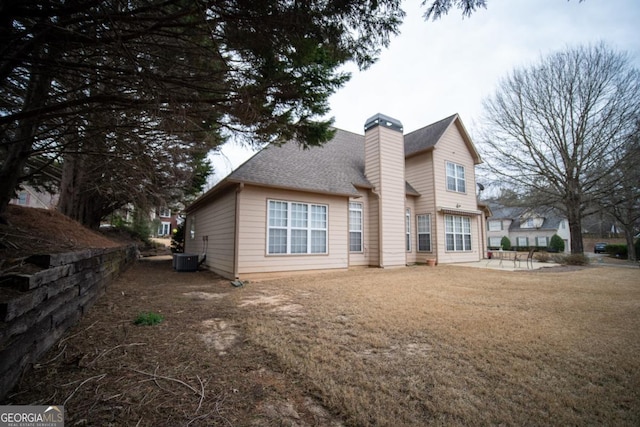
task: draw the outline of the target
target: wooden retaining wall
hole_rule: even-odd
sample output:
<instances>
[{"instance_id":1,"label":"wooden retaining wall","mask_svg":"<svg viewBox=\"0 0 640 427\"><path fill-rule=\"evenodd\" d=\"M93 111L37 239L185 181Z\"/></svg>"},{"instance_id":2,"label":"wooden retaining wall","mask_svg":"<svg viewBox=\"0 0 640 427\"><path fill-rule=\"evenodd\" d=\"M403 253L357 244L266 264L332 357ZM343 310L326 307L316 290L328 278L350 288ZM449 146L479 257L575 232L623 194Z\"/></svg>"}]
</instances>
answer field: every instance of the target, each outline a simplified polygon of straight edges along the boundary
<instances>
[{"instance_id":1,"label":"wooden retaining wall","mask_svg":"<svg viewBox=\"0 0 640 427\"><path fill-rule=\"evenodd\" d=\"M81 316L89 310L99 297L103 295L107 286L136 259L137 248L133 245L119 248L101 249L91 249L75 252L33 256L27 259L26 273L0 275L0 401L15 386L24 370L29 368L33 363L58 341L65 331L78 322Z\"/></svg>"}]
</instances>

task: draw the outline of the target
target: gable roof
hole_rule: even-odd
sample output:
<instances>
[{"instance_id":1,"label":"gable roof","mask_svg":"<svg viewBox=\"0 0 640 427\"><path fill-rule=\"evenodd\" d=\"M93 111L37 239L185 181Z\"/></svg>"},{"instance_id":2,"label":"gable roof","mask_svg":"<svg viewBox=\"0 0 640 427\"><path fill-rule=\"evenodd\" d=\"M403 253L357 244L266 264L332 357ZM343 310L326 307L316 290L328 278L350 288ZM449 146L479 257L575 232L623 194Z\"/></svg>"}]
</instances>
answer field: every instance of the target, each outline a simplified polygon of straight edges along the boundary
<instances>
[{"instance_id":1,"label":"gable roof","mask_svg":"<svg viewBox=\"0 0 640 427\"><path fill-rule=\"evenodd\" d=\"M188 213L230 186L241 183L286 189L356 197L361 196L357 188L374 188L366 177L364 169L365 155L364 150L365 136L336 128L334 138L321 146L304 149L294 140L281 145L269 145L258 152L206 193L185 209ZM456 122L461 133L470 146L475 159L477 154L457 114L456 114L404 136L405 140L405 158L433 147L452 124ZM409 183L405 183L406 194L412 196L421 195Z\"/></svg>"},{"instance_id":2,"label":"gable roof","mask_svg":"<svg viewBox=\"0 0 640 427\"><path fill-rule=\"evenodd\" d=\"M409 133L404 136L405 154L405 158L433 148L440 139L444 133L457 117L457 113L439 121Z\"/></svg>"},{"instance_id":3,"label":"gable roof","mask_svg":"<svg viewBox=\"0 0 640 427\"><path fill-rule=\"evenodd\" d=\"M509 227L509 231L524 231L522 232L532 231L532 228L522 227L522 219L524 215L532 212L531 208L515 207L511 207L493 204L491 207L493 215L487 220L511 220ZM564 218L563 216L552 210L546 210L546 212L535 215L544 218L542 225L534 230L557 230Z\"/></svg>"},{"instance_id":4,"label":"gable roof","mask_svg":"<svg viewBox=\"0 0 640 427\"><path fill-rule=\"evenodd\" d=\"M475 147L458 114L454 114L439 121L412 132L404 136L405 146L405 157L409 157L433 149L444 134L450 127L455 124L474 160L474 164L480 164L482 161L478 152Z\"/></svg>"},{"instance_id":5,"label":"gable roof","mask_svg":"<svg viewBox=\"0 0 640 427\"><path fill-rule=\"evenodd\" d=\"M290 142L280 146L270 145L256 154L228 176L227 180L234 182L239 182L283 188L355 196L360 195L355 187L373 188L371 184L364 175L364 136L337 129L333 139L321 146L305 149L295 142Z\"/></svg>"}]
</instances>

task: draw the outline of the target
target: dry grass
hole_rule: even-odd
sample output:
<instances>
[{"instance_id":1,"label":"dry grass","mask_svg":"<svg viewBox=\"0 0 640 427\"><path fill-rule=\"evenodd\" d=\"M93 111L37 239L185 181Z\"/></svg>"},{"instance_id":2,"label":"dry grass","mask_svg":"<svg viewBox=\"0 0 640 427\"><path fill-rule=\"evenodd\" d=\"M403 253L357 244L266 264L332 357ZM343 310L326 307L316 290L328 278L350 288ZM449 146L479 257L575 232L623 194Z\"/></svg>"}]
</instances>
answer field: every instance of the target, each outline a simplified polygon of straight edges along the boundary
<instances>
[{"instance_id":1,"label":"dry grass","mask_svg":"<svg viewBox=\"0 0 640 427\"><path fill-rule=\"evenodd\" d=\"M27 375L8 403L65 403L69 423L133 425L335 426L468 425L496 424L513 425L640 425L640 271L629 268L589 267L537 272L509 272L448 266L407 268L394 270L369 269L269 280L235 288L209 272L175 273L167 263L141 263L123 275L72 331L42 360L47 361ZM150 328L131 324L137 313L147 310L161 312L166 321Z\"/></svg>"},{"instance_id":2,"label":"dry grass","mask_svg":"<svg viewBox=\"0 0 640 427\"><path fill-rule=\"evenodd\" d=\"M449 267L430 269L419 267L392 271L369 270L254 285L268 295L280 294L280 304L299 304L301 308L289 316L269 305L247 313L250 338L273 354L350 425L390 425L554 424L558 425L613 424L639 425L640 421L640 278L637 269L589 269L560 273L511 273Z\"/></svg>"}]
</instances>

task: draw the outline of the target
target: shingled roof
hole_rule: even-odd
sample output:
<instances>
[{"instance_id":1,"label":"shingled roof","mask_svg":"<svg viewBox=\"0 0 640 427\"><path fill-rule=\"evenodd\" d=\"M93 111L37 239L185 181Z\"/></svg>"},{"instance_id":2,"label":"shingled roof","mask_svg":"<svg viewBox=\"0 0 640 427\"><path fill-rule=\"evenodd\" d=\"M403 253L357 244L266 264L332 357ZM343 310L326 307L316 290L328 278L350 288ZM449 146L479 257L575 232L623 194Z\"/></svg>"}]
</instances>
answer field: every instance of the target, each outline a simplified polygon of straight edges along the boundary
<instances>
[{"instance_id":1,"label":"shingled roof","mask_svg":"<svg viewBox=\"0 0 640 427\"><path fill-rule=\"evenodd\" d=\"M357 196L358 192L355 187L373 188L364 175L364 136L342 130L336 130L335 137L322 146L305 149L295 142L290 142L280 146L270 145L256 154L227 177L229 181L240 182L284 188L335 194Z\"/></svg>"},{"instance_id":2,"label":"shingled roof","mask_svg":"<svg viewBox=\"0 0 640 427\"><path fill-rule=\"evenodd\" d=\"M365 136L337 129L334 138L321 146L304 149L294 141L286 143L280 146L270 145L261 150L230 174L221 182L187 208L188 212L231 184L242 183L279 188L349 196L359 196L358 188L374 188L364 174L364 154ZM446 129L458 118L456 114L408 134L404 136L406 157L434 147ZM406 195L420 195L410 184L406 182Z\"/></svg>"},{"instance_id":3,"label":"shingled roof","mask_svg":"<svg viewBox=\"0 0 640 427\"><path fill-rule=\"evenodd\" d=\"M433 148L440 139L444 133L451 124L458 116L455 114L451 116L412 132L404 136L405 152L405 157L408 157L423 151Z\"/></svg>"}]
</instances>

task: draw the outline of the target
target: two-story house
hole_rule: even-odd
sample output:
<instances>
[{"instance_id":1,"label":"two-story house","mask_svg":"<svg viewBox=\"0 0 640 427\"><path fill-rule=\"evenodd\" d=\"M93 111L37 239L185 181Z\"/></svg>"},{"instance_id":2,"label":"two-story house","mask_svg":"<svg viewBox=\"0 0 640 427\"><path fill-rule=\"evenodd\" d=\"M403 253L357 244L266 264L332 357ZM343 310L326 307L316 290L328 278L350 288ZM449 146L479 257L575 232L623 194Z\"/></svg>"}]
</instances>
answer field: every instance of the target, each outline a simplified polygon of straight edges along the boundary
<instances>
[{"instance_id":1,"label":"two-story house","mask_svg":"<svg viewBox=\"0 0 640 427\"><path fill-rule=\"evenodd\" d=\"M556 234L562 238L565 244L565 252L570 252L570 234L567 219L552 211L538 211L534 209L507 207L495 205L491 206L492 216L487 222L487 242L489 249L500 249L502 237L508 237L513 248L523 250L530 248L536 248L543 249L548 247L552 236Z\"/></svg>"},{"instance_id":2,"label":"two-story house","mask_svg":"<svg viewBox=\"0 0 640 427\"><path fill-rule=\"evenodd\" d=\"M238 278L270 272L341 269L357 266L398 267L435 260L440 263L468 262L482 259L486 249L485 216L476 199L475 166L482 161L457 114L405 135L401 122L379 113L366 121L363 135L337 129L333 139L320 147L302 149L296 142L266 146L186 209L185 253L206 253L205 266L225 277Z\"/></svg>"}]
</instances>

